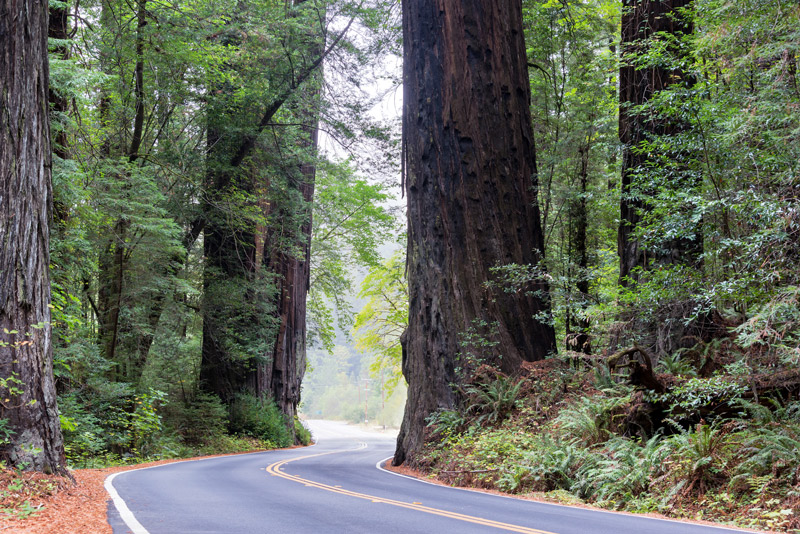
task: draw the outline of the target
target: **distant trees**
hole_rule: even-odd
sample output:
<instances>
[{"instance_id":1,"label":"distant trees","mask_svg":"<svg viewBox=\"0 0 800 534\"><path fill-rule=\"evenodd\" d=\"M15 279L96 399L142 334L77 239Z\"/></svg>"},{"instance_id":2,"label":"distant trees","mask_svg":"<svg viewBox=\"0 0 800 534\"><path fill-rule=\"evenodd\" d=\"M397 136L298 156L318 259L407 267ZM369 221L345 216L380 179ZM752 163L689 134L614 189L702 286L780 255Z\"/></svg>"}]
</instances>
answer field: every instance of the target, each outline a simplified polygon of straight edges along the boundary
<instances>
[{"instance_id":1,"label":"distant trees","mask_svg":"<svg viewBox=\"0 0 800 534\"><path fill-rule=\"evenodd\" d=\"M409 384L407 407L393 463L412 462L421 445L426 417L436 409L454 407L458 397L451 385L461 380L455 369L459 366L460 336L485 324L491 332L478 331L477 335L491 336L495 346L485 356L506 371L516 370L523 361L542 359L555 347L554 331L548 317L547 284L539 277L520 291L510 293L487 284L497 279L492 268L510 264L537 265L543 257L543 238L536 195L537 182L535 153L530 114L530 91L522 23L521 2L486 3L474 0L448 0L438 3L416 0L403 3L404 61L403 160L405 165L404 188L408 198L408 234L409 326L404 338L403 372Z\"/></svg>"},{"instance_id":2,"label":"distant trees","mask_svg":"<svg viewBox=\"0 0 800 534\"><path fill-rule=\"evenodd\" d=\"M66 19L53 20L51 104L61 137L53 168L58 221L54 236L52 262L57 382L72 462L103 454L150 454L165 439L193 445L225 427L258 434L266 425L231 419L277 413L267 405L276 403L291 434L305 366L306 333L313 343L329 342L335 318L326 299L346 295L352 266L377 264L376 247L391 226L384 202L386 185L362 179L364 155L387 154L392 140L385 127L367 116L369 97L358 89L367 77L351 75L392 45L388 11L381 3L340 0L157 3L104 0L73 5ZM317 121L331 137L355 155L351 161L328 161L317 153ZM149 403L148 413L164 420L142 434L134 408ZM340 78L345 89L331 88L320 75L325 62L326 71ZM312 228L327 238L323 247L312 235ZM53 13L66 5L55 1ZM339 307L343 319L351 312Z\"/></svg>"},{"instance_id":3,"label":"distant trees","mask_svg":"<svg viewBox=\"0 0 800 534\"><path fill-rule=\"evenodd\" d=\"M15 467L65 473L65 454L56 402L56 393L53 375L51 320L51 296L49 270L50 252L50 225L52 220L51 151L48 110L47 3L26 0L3 0L0 6L0 108L0 251L0 458Z\"/></svg>"}]
</instances>

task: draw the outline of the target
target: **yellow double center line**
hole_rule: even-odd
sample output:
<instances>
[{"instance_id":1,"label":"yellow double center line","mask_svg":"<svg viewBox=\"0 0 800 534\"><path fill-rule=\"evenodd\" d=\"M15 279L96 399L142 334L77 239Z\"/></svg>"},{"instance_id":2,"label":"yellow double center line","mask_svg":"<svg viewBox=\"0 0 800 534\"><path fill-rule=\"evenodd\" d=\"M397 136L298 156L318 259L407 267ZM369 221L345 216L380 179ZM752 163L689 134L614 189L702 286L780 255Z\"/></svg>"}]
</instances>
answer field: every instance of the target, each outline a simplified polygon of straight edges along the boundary
<instances>
[{"instance_id":1,"label":"yellow double center line","mask_svg":"<svg viewBox=\"0 0 800 534\"><path fill-rule=\"evenodd\" d=\"M311 487L317 488L339 494L366 500L376 503L381 503L467 522L513 532L528 534L554 534L550 532L501 522L500 522L424 506L420 504L394 500L351 491L335 486L324 484L285 473L281 471L282 467L291 462L328 455L354 451L365 448L367 444L361 443L358 448L342 451L334 451L309 455L277 462L270 465L266 468L267 473Z\"/></svg>"}]
</instances>

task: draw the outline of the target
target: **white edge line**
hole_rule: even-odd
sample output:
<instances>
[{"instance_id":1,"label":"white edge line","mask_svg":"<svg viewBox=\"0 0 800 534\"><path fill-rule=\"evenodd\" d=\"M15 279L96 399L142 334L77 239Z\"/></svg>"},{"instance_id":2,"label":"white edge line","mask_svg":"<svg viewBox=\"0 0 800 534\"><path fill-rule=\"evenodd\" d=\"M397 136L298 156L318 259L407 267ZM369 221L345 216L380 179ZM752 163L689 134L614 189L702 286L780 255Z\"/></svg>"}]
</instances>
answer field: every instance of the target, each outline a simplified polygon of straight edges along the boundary
<instances>
[{"instance_id":1,"label":"white edge line","mask_svg":"<svg viewBox=\"0 0 800 534\"><path fill-rule=\"evenodd\" d=\"M141 525L127 506L125 502L121 497L113 486L112 481L119 473L114 473L107 477L104 483L104 487L111 497L116 508L122 520L132 532L134 534L149 534L149 532Z\"/></svg>"},{"instance_id":2,"label":"white edge line","mask_svg":"<svg viewBox=\"0 0 800 534\"><path fill-rule=\"evenodd\" d=\"M142 467L114 473L106 477L104 483L104 487L111 498L122 520L132 532L132 534L151 534L146 529L136 518L123 499L113 486L112 480L119 475L142 470L153 469L183 463L205 461L236 456L242 456L267 453L294 449L270 449L272 450L258 451L247 453L237 453L220 456L213 456L200 458L181 460L153 466ZM317 445L316 440L310 445L303 448L308 448Z\"/></svg>"},{"instance_id":3,"label":"white edge line","mask_svg":"<svg viewBox=\"0 0 800 534\"><path fill-rule=\"evenodd\" d=\"M721 525L709 525L667 518L653 517L641 514L620 512L593 508L586 508L542 501L524 499L510 495L500 495L468 488L450 486L442 484L437 484L426 480L392 471L383 467L383 464L394 458L391 456L377 462L375 466L378 470L421 483L454 490L463 491L524 502L530 502L559 508L576 509L608 514L628 516L641 519L647 519L651 520L703 527L741 533L760 533L766 531L749 530Z\"/></svg>"}]
</instances>

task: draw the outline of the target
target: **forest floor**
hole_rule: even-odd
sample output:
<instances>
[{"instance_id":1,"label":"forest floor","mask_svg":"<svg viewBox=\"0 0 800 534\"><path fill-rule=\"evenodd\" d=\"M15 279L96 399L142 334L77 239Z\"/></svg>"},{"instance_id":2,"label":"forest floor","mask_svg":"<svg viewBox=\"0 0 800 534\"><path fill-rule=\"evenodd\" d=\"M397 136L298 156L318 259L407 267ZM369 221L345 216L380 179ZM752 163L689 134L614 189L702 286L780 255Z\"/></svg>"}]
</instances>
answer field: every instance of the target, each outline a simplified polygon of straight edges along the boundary
<instances>
[{"instance_id":1,"label":"forest floor","mask_svg":"<svg viewBox=\"0 0 800 534\"><path fill-rule=\"evenodd\" d=\"M707 378L659 373L654 378L669 386L667 393L652 402L668 402L675 426L653 432L645 438L627 432L628 421L645 406L643 392L597 367L574 366L569 362L551 359L526 365L521 376L509 377L485 365L475 371L475 380L465 388L467 396L463 409L437 412L429 418L425 446L417 458L421 472L398 472L438 483L538 501L746 529L800 533L800 471L798 459L800 400L780 401L779 391L772 403L761 387L763 405L744 400L745 387L739 387L736 378L721 373ZM702 414L678 411L685 404L699 413L710 402L737 408L733 413L708 424ZM701 399L697 394L720 385ZM732 394L722 387L738 386ZM686 419L684 426L674 422Z\"/></svg>"},{"instance_id":2,"label":"forest floor","mask_svg":"<svg viewBox=\"0 0 800 534\"><path fill-rule=\"evenodd\" d=\"M75 484L67 478L31 472L19 472L8 469L0 470L0 533L11 532L18 534L111 534L112 530L107 520L107 509L110 498L104 487L105 478L114 473L169 463L191 460L196 458L181 458L100 469L77 469L70 472L75 479Z\"/></svg>"}]
</instances>

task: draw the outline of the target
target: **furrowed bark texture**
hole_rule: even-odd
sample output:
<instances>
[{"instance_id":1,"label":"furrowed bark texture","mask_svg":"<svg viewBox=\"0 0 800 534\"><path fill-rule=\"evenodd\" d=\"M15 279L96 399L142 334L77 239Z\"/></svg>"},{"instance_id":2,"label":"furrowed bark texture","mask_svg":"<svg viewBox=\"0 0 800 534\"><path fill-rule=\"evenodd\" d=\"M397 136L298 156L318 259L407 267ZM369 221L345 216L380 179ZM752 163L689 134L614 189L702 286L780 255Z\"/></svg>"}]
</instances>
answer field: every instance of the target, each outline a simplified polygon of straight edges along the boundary
<instances>
[{"instance_id":1,"label":"furrowed bark texture","mask_svg":"<svg viewBox=\"0 0 800 534\"><path fill-rule=\"evenodd\" d=\"M0 380L0 418L5 419L12 434L0 447L0 458L14 466L50 472L64 472L65 459L53 375L50 319L49 246L49 227L52 215L51 161L48 109L48 69L47 56L48 4L40 0L0 0Z\"/></svg>"},{"instance_id":2,"label":"furrowed bark texture","mask_svg":"<svg viewBox=\"0 0 800 534\"><path fill-rule=\"evenodd\" d=\"M502 355L501 368L513 373L523 361L543 359L555 346L553 328L532 318L539 312L547 310L545 284L540 282L515 293L485 288L484 283L496 278L489 270L496 265L538 263L544 246L536 193L536 165L529 107L530 95L520 1L487 2L478 0L408 0L403 3L404 47L404 112L403 117L405 189L408 199L408 266L410 309L408 330L404 337L403 372L409 384L408 401L393 463L413 462L422 444L426 417L438 408L452 408L457 400L450 384L457 381L456 371L459 335L469 330L476 319L496 324L496 355Z\"/></svg>"},{"instance_id":3,"label":"furrowed bark texture","mask_svg":"<svg viewBox=\"0 0 800 534\"><path fill-rule=\"evenodd\" d=\"M702 239L678 239L667 247L669 251L658 254L648 253L633 233L642 221L642 212L647 209L645 197L653 192L635 181L635 172L652 158L651 154L633 149L654 135L665 135L676 132L685 126L674 121L651 119L635 112L632 108L645 104L658 92L676 83L691 83L683 72L661 66L635 67L629 59L647 51L647 41L660 31L676 35L691 33L692 27L681 11L692 4L692 0L623 0L621 51L623 58L620 69L620 88L619 137L623 146L621 215L618 236L618 251L620 258L620 284L627 286L630 278L636 279L634 270L638 267L646 268L649 262L672 263L676 261L695 262L701 251Z\"/></svg>"},{"instance_id":4,"label":"furrowed bark texture","mask_svg":"<svg viewBox=\"0 0 800 534\"><path fill-rule=\"evenodd\" d=\"M269 390L282 412L292 418L296 415L301 393L301 385L306 365L306 322L307 302L310 280L310 262L312 222L312 205L315 187L316 169L314 165L301 165L300 174L302 180L298 187L303 203L300 208L303 212L302 223L298 237L297 249L300 255L288 254L276 247L277 252L266 267L268 271L276 273L278 286L277 305L278 329L268 373ZM308 116L308 126L303 128L306 138L300 141L315 151L317 147L318 130L316 126L316 117Z\"/></svg>"}]
</instances>

